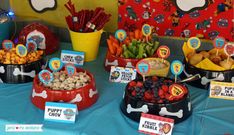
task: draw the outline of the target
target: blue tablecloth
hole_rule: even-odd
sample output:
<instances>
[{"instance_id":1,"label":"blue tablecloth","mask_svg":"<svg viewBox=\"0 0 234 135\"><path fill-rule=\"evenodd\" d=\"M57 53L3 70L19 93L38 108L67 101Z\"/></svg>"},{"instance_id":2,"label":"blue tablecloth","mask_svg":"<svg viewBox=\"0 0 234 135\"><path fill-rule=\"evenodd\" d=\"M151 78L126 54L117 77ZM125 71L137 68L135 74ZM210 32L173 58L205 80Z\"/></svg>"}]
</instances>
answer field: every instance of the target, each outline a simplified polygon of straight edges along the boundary
<instances>
[{"instance_id":1,"label":"blue tablecloth","mask_svg":"<svg viewBox=\"0 0 234 135\"><path fill-rule=\"evenodd\" d=\"M124 88L126 84L112 83L108 82L109 73L104 70L103 65L104 59L106 52L106 48L101 46L97 60L91 62L85 63L84 68L93 73L96 80L97 88L99 92L100 96L97 102L91 107L85 110L80 111L75 124L66 124L47 122L43 121L44 111L40 110L33 105L30 100L32 85L32 83L18 84L0 84L0 105L1 109L0 114L0 135L17 134L30 135L34 134L47 135L51 134L58 135L129 135L140 134L138 131L138 123L134 122L123 115L120 109L120 105L123 95ZM209 91L188 86L190 91L193 110L192 116L182 123L176 124L173 130L173 135L215 135L234 134L234 101L208 98L208 92ZM5 124L43 124L43 132L39 133L13 133L5 132ZM71 45L68 43L62 43L61 45L62 49L71 49ZM60 57L60 52L58 52L52 56Z\"/></svg>"}]
</instances>

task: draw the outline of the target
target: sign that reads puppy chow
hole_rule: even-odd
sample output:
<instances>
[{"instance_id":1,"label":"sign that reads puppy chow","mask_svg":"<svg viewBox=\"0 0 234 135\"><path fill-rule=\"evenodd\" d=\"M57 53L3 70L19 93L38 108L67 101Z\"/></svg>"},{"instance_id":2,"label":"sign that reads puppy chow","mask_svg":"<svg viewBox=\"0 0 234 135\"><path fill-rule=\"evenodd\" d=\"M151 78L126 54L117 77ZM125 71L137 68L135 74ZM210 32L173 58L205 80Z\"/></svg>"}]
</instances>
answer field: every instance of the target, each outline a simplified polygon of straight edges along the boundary
<instances>
[{"instance_id":1,"label":"sign that reads puppy chow","mask_svg":"<svg viewBox=\"0 0 234 135\"><path fill-rule=\"evenodd\" d=\"M59 122L66 123L75 123L75 119L77 112L77 108L76 104L59 103L51 102L46 102L44 117L44 120L49 121Z\"/></svg>"},{"instance_id":2,"label":"sign that reads puppy chow","mask_svg":"<svg viewBox=\"0 0 234 135\"><path fill-rule=\"evenodd\" d=\"M218 98L230 100L234 100L234 83L231 83L211 81L210 86L210 93L209 97L214 98Z\"/></svg>"},{"instance_id":3,"label":"sign that reads puppy chow","mask_svg":"<svg viewBox=\"0 0 234 135\"><path fill-rule=\"evenodd\" d=\"M172 134L172 130L174 125L174 120L172 119L159 116L148 114L142 113L140 121L138 131L146 134L157 135L170 135Z\"/></svg>"},{"instance_id":4,"label":"sign that reads puppy chow","mask_svg":"<svg viewBox=\"0 0 234 135\"><path fill-rule=\"evenodd\" d=\"M119 67L112 66L111 68L109 80L112 82L128 83L129 82L135 79L136 77L136 69L129 68Z\"/></svg>"},{"instance_id":5,"label":"sign that reads puppy chow","mask_svg":"<svg viewBox=\"0 0 234 135\"><path fill-rule=\"evenodd\" d=\"M84 52L79 52L66 50L62 50L61 55L61 59L63 63L71 63L77 66L82 66L84 63L84 59L85 55Z\"/></svg>"}]
</instances>

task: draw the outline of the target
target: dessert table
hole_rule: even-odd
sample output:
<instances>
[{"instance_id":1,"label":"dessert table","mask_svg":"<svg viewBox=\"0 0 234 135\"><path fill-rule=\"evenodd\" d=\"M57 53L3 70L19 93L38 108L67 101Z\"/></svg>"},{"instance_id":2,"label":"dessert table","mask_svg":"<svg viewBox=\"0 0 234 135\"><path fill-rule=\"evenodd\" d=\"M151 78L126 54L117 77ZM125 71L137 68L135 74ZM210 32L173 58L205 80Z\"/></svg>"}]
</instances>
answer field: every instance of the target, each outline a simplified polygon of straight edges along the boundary
<instances>
[{"instance_id":1,"label":"dessert table","mask_svg":"<svg viewBox=\"0 0 234 135\"><path fill-rule=\"evenodd\" d=\"M22 134L16 132L14 133L5 132L5 125L10 124L43 124L43 132L35 133L21 133L27 135L37 134L44 135L50 134L63 135L131 135L138 134L138 124L123 115L120 109L120 104L123 97L123 94L126 84L112 83L108 81L109 73L104 70L103 64L107 48L102 45L99 49L99 53L97 58L95 61L86 63L82 68L89 70L94 75L99 93L99 99L94 105L87 109L80 111L76 119L76 124L67 124L48 122L43 121L44 111L40 110L33 105L30 100L31 95L32 83L18 84L0 84L0 105L1 109L0 116L0 135L10 134ZM182 123L176 124L173 130L173 135L212 135L217 134L221 135L228 134L234 134L234 101L218 99L213 99L208 97L209 91L189 86L193 110L191 117L190 117ZM60 51L63 49L71 50L71 43L66 43L62 42L60 45L61 49L53 55L47 57L60 57ZM171 58L174 59L182 59L181 55L175 55L176 52L172 51Z\"/></svg>"}]
</instances>

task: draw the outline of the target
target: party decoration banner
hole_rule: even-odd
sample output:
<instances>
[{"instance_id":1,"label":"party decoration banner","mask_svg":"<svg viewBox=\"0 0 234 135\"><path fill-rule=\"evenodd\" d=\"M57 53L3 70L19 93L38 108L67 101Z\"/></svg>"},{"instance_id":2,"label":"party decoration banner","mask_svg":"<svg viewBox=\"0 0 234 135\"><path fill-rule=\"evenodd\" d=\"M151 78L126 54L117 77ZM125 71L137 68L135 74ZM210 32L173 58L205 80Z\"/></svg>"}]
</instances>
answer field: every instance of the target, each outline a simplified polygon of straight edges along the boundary
<instances>
[{"instance_id":1,"label":"party decoration banner","mask_svg":"<svg viewBox=\"0 0 234 135\"><path fill-rule=\"evenodd\" d=\"M141 28L145 23L149 24L153 26L152 33L156 33L161 36L191 37L196 36L202 38L213 40L215 37L220 36L224 37L228 41L234 41L234 23L233 12L234 14L233 5L233 0L177 0L119 0L118 17L118 28L123 29L127 31L132 31L137 28Z\"/></svg>"}]
</instances>

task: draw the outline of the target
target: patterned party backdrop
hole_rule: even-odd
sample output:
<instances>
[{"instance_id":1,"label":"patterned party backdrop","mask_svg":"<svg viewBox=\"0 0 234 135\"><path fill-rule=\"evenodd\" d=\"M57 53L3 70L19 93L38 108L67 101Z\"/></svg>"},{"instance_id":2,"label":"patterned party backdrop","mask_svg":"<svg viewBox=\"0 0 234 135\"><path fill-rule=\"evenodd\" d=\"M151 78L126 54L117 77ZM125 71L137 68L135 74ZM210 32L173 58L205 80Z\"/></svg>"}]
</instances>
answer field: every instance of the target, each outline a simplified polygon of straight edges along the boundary
<instances>
[{"instance_id":1,"label":"patterned party backdrop","mask_svg":"<svg viewBox=\"0 0 234 135\"><path fill-rule=\"evenodd\" d=\"M132 30L141 27L144 23L148 23L154 27L154 32L161 36L168 36L185 37L198 36L201 38L209 39L213 39L217 36L221 36L225 37L229 41L234 41L234 19L233 0L119 0L118 2L119 6L118 11L118 27L127 30Z\"/></svg>"}]
</instances>

